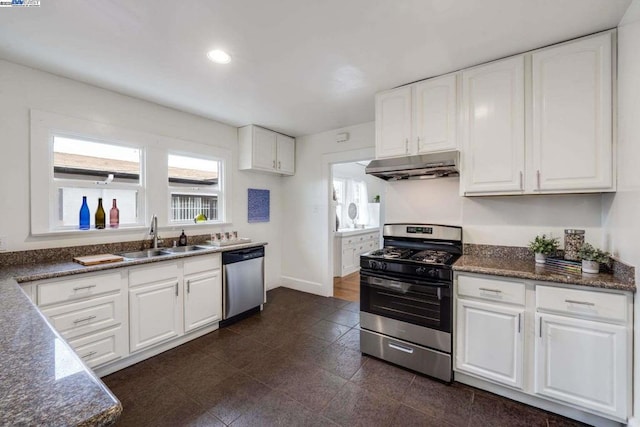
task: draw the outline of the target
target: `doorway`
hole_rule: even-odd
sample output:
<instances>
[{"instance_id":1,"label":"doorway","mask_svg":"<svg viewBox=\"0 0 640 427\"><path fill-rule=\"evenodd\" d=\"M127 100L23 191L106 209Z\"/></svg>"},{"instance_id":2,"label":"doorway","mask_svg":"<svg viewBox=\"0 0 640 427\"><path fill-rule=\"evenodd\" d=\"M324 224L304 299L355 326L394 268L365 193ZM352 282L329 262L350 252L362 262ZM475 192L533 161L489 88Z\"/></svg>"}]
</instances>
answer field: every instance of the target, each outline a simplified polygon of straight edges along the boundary
<instances>
[{"instance_id":1,"label":"doorway","mask_svg":"<svg viewBox=\"0 0 640 427\"><path fill-rule=\"evenodd\" d=\"M382 196L384 189L384 181L365 173L365 168L372 159L365 159L358 161L332 164L330 180L332 184L332 190L330 196L330 210L335 219L333 226L333 293L334 297L350 301L360 301L359 289L360 285L359 267L361 254L379 248L380 225L382 206Z\"/></svg>"}]
</instances>

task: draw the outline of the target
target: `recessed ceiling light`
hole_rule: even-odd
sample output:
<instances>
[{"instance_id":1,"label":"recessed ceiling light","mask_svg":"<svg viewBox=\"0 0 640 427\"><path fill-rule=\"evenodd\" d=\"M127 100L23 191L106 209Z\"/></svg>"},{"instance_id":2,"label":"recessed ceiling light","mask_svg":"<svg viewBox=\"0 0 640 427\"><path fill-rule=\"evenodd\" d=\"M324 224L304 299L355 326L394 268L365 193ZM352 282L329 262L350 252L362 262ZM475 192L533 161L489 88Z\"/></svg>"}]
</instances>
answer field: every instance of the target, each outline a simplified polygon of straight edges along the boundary
<instances>
[{"instance_id":1,"label":"recessed ceiling light","mask_svg":"<svg viewBox=\"0 0 640 427\"><path fill-rule=\"evenodd\" d=\"M212 50L207 53L207 57L212 61L216 63L222 64L226 64L230 62L231 60L231 56L227 53L222 50L217 49L213 50Z\"/></svg>"}]
</instances>

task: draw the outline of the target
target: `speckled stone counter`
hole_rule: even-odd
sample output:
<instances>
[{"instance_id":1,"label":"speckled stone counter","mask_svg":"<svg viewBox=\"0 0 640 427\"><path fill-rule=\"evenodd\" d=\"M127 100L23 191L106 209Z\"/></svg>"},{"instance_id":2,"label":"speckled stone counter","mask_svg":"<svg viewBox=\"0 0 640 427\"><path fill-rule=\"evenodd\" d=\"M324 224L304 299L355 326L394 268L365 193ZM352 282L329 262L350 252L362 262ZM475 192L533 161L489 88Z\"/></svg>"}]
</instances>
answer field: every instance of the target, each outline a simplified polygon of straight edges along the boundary
<instances>
[{"instance_id":1,"label":"speckled stone counter","mask_svg":"<svg viewBox=\"0 0 640 427\"><path fill-rule=\"evenodd\" d=\"M266 242L260 242L217 248L213 247L190 253L167 255L149 259L127 260L122 262L86 267L73 262L55 262L44 264L30 264L4 267L0 269L0 425L104 426L115 423L122 411L122 406L118 400L101 381L82 361L66 342L54 329L21 289L18 283L131 266L244 248L263 246Z\"/></svg>"},{"instance_id":2,"label":"speckled stone counter","mask_svg":"<svg viewBox=\"0 0 640 427\"><path fill-rule=\"evenodd\" d=\"M476 273L516 278L577 285L626 291L635 292L636 288L635 283L618 278L611 274L602 273L598 274L577 274L552 272L541 265L537 265L534 261L509 258L487 257L464 255L457 260L453 266L453 271Z\"/></svg>"}]
</instances>

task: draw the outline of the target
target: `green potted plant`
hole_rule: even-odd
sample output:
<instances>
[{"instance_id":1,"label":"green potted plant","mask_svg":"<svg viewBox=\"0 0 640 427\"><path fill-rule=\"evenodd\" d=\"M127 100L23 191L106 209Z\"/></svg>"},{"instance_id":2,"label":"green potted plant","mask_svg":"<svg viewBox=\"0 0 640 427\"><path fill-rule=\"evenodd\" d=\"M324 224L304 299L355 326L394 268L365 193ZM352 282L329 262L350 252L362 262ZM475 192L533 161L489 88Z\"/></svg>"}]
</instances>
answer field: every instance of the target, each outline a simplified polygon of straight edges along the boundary
<instances>
[{"instance_id":1,"label":"green potted plant","mask_svg":"<svg viewBox=\"0 0 640 427\"><path fill-rule=\"evenodd\" d=\"M608 264L610 259L610 253L601 250L595 247L588 243L584 243L578 252L579 256L582 261L582 271L586 273L599 273L600 264Z\"/></svg>"},{"instance_id":2,"label":"green potted plant","mask_svg":"<svg viewBox=\"0 0 640 427\"><path fill-rule=\"evenodd\" d=\"M559 238L548 237L544 234L536 236L534 240L530 242L528 247L530 251L534 253L536 263L544 264L546 261L546 257L549 255L555 254L559 246Z\"/></svg>"}]
</instances>

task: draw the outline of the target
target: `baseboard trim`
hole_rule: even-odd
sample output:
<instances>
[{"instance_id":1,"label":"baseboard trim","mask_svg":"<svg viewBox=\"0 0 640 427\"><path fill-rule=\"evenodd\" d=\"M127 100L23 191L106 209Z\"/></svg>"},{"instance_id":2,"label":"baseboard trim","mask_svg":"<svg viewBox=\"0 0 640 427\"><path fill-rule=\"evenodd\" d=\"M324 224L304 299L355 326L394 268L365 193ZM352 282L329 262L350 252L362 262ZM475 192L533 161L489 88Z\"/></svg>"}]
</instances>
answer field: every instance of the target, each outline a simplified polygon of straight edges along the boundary
<instances>
[{"instance_id":1,"label":"baseboard trim","mask_svg":"<svg viewBox=\"0 0 640 427\"><path fill-rule=\"evenodd\" d=\"M292 277L286 276L282 276L281 286L296 290L313 294L326 297L326 291L321 283L303 280Z\"/></svg>"}]
</instances>

